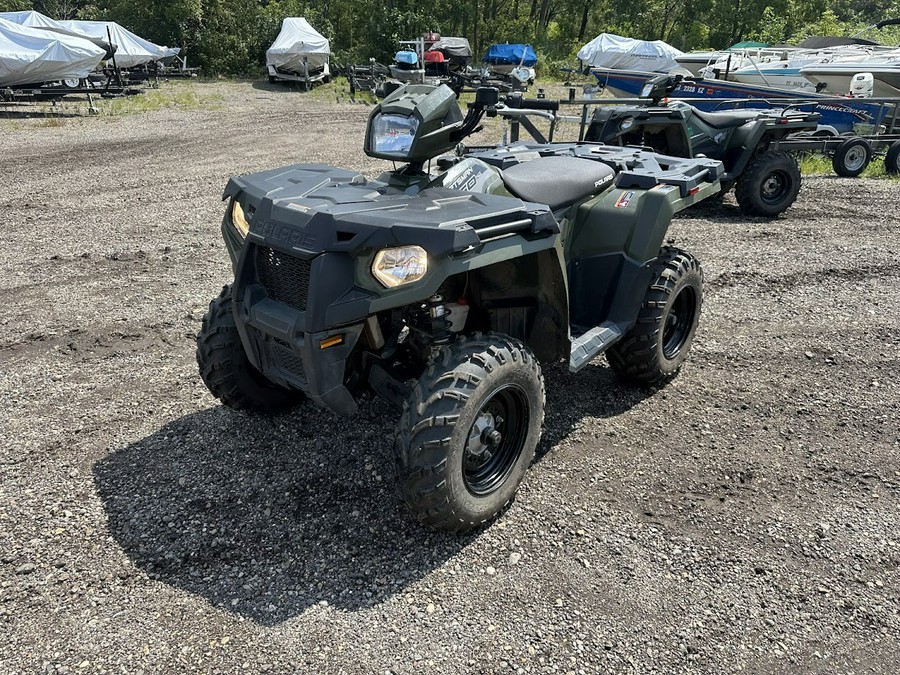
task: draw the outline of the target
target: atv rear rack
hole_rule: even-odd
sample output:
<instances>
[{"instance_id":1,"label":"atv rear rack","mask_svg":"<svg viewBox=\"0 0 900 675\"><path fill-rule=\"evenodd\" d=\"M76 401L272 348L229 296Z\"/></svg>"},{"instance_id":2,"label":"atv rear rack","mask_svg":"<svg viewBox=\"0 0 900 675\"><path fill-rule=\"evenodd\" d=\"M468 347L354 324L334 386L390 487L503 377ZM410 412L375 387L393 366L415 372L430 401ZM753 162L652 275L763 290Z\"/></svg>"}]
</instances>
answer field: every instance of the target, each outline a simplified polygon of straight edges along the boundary
<instances>
[{"instance_id":1,"label":"atv rear rack","mask_svg":"<svg viewBox=\"0 0 900 675\"><path fill-rule=\"evenodd\" d=\"M551 145L523 143L509 147L468 149L467 154L503 170L522 162L541 157L568 156L602 162L617 172L615 186L624 189L650 189L659 185L677 187L682 198L695 194L704 183L710 183L721 179L724 170L720 161L703 158L692 159L659 155L636 148L610 146L579 142L564 144L559 143Z\"/></svg>"}]
</instances>

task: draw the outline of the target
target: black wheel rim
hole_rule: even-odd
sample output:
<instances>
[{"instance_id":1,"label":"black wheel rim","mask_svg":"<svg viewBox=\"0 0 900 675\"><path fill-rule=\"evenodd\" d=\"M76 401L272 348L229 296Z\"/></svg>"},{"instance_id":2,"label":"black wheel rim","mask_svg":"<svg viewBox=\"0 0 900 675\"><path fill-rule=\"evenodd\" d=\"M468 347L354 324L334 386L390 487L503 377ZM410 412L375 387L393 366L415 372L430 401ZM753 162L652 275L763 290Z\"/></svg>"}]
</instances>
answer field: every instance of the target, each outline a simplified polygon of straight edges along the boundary
<instances>
[{"instance_id":1,"label":"black wheel rim","mask_svg":"<svg viewBox=\"0 0 900 675\"><path fill-rule=\"evenodd\" d=\"M529 410L525 393L516 385L507 385L497 390L482 404L469 431L463 457L463 479L466 487L474 496L485 496L498 490L510 475L525 445L528 430Z\"/></svg>"},{"instance_id":2,"label":"black wheel rim","mask_svg":"<svg viewBox=\"0 0 900 675\"><path fill-rule=\"evenodd\" d=\"M776 204L783 200L789 193L790 189L791 179L787 172L778 170L768 174L762 182L760 190L761 200L767 204Z\"/></svg>"},{"instance_id":3,"label":"black wheel rim","mask_svg":"<svg viewBox=\"0 0 900 675\"><path fill-rule=\"evenodd\" d=\"M696 317L698 306L698 297L695 289L686 285L675 297L665 317L662 342L663 355L667 360L672 360L678 357L689 337Z\"/></svg>"}]
</instances>

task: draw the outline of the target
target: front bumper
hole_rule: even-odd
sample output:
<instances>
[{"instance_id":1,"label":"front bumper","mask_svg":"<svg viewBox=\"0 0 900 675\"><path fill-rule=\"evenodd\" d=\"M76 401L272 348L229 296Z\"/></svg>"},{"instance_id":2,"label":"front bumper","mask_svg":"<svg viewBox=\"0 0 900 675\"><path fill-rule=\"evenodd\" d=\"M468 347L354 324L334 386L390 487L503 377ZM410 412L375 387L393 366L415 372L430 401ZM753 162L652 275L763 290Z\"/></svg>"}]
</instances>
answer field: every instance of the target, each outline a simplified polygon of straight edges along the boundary
<instances>
[{"instance_id":1,"label":"front bumper","mask_svg":"<svg viewBox=\"0 0 900 675\"><path fill-rule=\"evenodd\" d=\"M234 302L235 317L245 350L252 364L269 379L275 382L304 392L315 402L328 408L339 414L350 415L357 411L356 401L345 385L347 361L363 331L363 323L320 332L307 332L303 330L303 313L266 296L264 288L259 283L243 288L243 295ZM341 344L322 349L321 345L327 338L341 336Z\"/></svg>"},{"instance_id":2,"label":"front bumper","mask_svg":"<svg viewBox=\"0 0 900 675\"><path fill-rule=\"evenodd\" d=\"M315 256L307 259L286 255L254 244L231 241L226 233L226 242L235 263L234 315L244 348L252 365L271 381L303 392L315 402L343 415L353 415L357 409L356 401L345 385L348 359L356 346L363 329L363 322L355 322L324 330L317 330L312 321L312 311L308 311L307 301L311 284L310 271ZM322 348L323 340L340 337L339 344Z\"/></svg>"}]
</instances>

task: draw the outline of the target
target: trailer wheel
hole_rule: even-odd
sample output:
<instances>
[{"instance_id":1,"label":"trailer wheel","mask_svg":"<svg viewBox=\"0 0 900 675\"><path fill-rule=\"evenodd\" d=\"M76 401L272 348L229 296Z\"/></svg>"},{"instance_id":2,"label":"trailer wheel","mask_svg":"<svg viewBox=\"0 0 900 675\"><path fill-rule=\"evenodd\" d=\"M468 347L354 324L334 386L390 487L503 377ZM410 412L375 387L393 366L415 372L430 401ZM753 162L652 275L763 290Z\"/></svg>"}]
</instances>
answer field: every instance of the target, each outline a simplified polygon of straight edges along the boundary
<instances>
[{"instance_id":1,"label":"trailer wheel","mask_svg":"<svg viewBox=\"0 0 900 675\"><path fill-rule=\"evenodd\" d=\"M735 196L742 213L751 216L774 217L784 212L794 203L800 190L801 182L800 169L794 157L783 151L766 151L756 156L745 169L736 183Z\"/></svg>"},{"instance_id":2,"label":"trailer wheel","mask_svg":"<svg viewBox=\"0 0 900 675\"><path fill-rule=\"evenodd\" d=\"M841 143L836 149L832 158L832 165L836 175L844 177L857 177L863 172L870 162L872 154L871 146L863 139L858 137L851 137Z\"/></svg>"},{"instance_id":3,"label":"trailer wheel","mask_svg":"<svg viewBox=\"0 0 900 675\"><path fill-rule=\"evenodd\" d=\"M900 174L900 140L899 140L890 145L885 156L884 163L886 172L893 175Z\"/></svg>"},{"instance_id":4,"label":"trailer wheel","mask_svg":"<svg viewBox=\"0 0 900 675\"><path fill-rule=\"evenodd\" d=\"M539 364L530 349L519 341L500 334L474 335L446 347L419 379L404 409L399 425L396 444L399 488L406 505L423 525L458 534L480 527L500 514L511 501L533 457L540 437L544 411L544 382Z\"/></svg>"},{"instance_id":5,"label":"trailer wheel","mask_svg":"<svg viewBox=\"0 0 900 675\"><path fill-rule=\"evenodd\" d=\"M224 287L219 296L211 302L202 322L202 326L197 338L196 357L201 377L212 394L228 407L262 413L276 413L291 407L304 398L301 392L280 387L267 379L250 363L240 338L232 310L232 289L229 285Z\"/></svg>"},{"instance_id":6,"label":"trailer wheel","mask_svg":"<svg viewBox=\"0 0 900 675\"><path fill-rule=\"evenodd\" d=\"M655 270L657 275L646 293L635 325L606 352L608 363L621 378L640 384L657 384L674 377L686 359L699 322L702 301L703 275L699 261L691 255L676 248L666 247L661 251Z\"/></svg>"}]
</instances>

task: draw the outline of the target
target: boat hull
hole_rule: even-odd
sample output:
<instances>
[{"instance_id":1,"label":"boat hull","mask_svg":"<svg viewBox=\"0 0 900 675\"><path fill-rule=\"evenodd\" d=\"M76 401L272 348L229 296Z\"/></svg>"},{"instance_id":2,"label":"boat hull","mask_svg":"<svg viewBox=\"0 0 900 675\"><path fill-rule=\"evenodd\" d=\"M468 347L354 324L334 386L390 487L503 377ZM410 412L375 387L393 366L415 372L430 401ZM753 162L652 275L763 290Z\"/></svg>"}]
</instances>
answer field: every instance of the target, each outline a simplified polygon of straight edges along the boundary
<instances>
[{"instance_id":1,"label":"boat hull","mask_svg":"<svg viewBox=\"0 0 900 675\"><path fill-rule=\"evenodd\" d=\"M815 84L806 79L800 72L799 68L790 68L768 69L761 68L758 72L754 70L742 70L731 73L730 78L739 83L761 86L767 86L775 88L807 93L816 93Z\"/></svg>"},{"instance_id":2,"label":"boat hull","mask_svg":"<svg viewBox=\"0 0 900 675\"><path fill-rule=\"evenodd\" d=\"M873 64L857 63L849 64L814 64L801 69L803 76L814 83L823 83L827 90L845 93L849 92L852 78L855 74L865 72L872 73L874 80L874 89L873 96L878 97L895 97L900 96L900 61L893 66L880 66Z\"/></svg>"}]
</instances>

